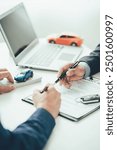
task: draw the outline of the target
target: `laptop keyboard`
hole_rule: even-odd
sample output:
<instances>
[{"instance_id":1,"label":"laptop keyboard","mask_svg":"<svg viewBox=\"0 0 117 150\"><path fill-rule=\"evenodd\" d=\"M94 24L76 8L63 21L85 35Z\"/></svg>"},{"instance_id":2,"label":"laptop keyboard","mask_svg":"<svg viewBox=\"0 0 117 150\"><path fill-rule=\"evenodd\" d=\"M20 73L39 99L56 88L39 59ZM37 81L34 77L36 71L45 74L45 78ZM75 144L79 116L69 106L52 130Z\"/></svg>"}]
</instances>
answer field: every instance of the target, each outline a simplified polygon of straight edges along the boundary
<instances>
[{"instance_id":1,"label":"laptop keyboard","mask_svg":"<svg viewBox=\"0 0 117 150\"><path fill-rule=\"evenodd\" d=\"M47 67L48 66L52 63L55 58L60 52L64 46L58 45L48 44L48 47L47 44L44 48L43 46L43 49L40 49L32 56L30 58L27 62L29 64L39 66L43 66Z\"/></svg>"}]
</instances>

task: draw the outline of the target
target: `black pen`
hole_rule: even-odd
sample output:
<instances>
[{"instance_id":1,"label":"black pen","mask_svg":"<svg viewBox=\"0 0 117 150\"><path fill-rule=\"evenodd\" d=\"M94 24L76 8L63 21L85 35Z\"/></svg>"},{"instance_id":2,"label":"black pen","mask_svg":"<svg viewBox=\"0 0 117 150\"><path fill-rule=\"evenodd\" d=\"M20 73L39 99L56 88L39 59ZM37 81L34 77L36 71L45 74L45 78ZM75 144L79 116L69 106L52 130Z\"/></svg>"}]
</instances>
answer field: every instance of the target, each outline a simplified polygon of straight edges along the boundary
<instances>
[{"instance_id":1,"label":"black pen","mask_svg":"<svg viewBox=\"0 0 117 150\"><path fill-rule=\"evenodd\" d=\"M41 94L46 91L48 90L48 86L45 86L43 90L39 92L41 93Z\"/></svg>"},{"instance_id":2,"label":"black pen","mask_svg":"<svg viewBox=\"0 0 117 150\"><path fill-rule=\"evenodd\" d=\"M59 79L55 80L54 84L58 83L60 80L66 77L67 72L69 69L73 69L77 67L79 63L79 61L76 61L73 65L68 68L68 70L64 71L62 73L58 78ZM39 93L42 93L48 90L48 86L43 87L45 88Z\"/></svg>"},{"instance_id":3,"label":"black pen","mask_svg":"<svg viewBox=\"0 0 117 150\"><path fill-rule=\"evenodd\" d=\"M62 73L55 82L56 83L57 83L62 79L66 77L67 72L69 69L73 69L77 67L79 63L79 61L76 61L73 65L68 68L68 70L62 72Z\"/></svg>"}]
</instances>

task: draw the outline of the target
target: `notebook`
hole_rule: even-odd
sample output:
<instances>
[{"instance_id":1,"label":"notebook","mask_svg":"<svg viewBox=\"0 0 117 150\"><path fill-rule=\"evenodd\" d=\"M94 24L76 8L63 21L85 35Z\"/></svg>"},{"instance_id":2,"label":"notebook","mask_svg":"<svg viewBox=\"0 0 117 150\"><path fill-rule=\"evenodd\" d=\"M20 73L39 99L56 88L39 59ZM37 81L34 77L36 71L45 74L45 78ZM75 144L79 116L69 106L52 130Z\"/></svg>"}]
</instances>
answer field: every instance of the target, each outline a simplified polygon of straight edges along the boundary
<instances>
[{"instance_id":1,"label":"notebook","mask_svg":"<svg viewBox=\"0 0 117 150\"><path fill-rule=\"evenodd\" d=\"M78 121L87 116L95 111L100 108L100 103L99 103L83 104L80 98L83 96L91 95L95 94L99 94L99 84L96 84L98 83L87 80L80 80L82 81L74 82L72 87L69 89L67 89L58 85L56 85L56 89L61 93L61 104L60 111L59 115L66 118L71 120L74 121ZM22 99L22 100L27 102L33 104L32 97L31 95L27 97Z\"/></svg>"},{"instance_id":2,"label":"notebook","mask_svg":"<svg viewBox=\"0 0 117 150\"><path fill-rule=\"evenodd\" d=\"M28 67L32 68L48 70L57 71L61 68L60 67L69 62L73 62L77 60L79 57L83 49L82 47L78 47L66 46L54 44L50 44L46 41L47 42L40 42L34 30L31 22L23 3L20 3L15 7L11 9L5 13L1 15L0 16L0 29L3 36L9 49L14 60L17 66Z\"/></svg>"}]
</instances>

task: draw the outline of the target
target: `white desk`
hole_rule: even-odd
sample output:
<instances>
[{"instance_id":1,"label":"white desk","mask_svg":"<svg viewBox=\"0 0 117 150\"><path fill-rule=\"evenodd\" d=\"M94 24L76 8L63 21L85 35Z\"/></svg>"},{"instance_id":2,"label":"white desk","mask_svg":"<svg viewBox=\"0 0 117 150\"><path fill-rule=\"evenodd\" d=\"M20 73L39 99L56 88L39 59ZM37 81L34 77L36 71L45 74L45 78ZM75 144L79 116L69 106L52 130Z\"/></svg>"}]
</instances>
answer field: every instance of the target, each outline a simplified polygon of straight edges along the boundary
<instances>
[{"instance_id":1,"label":"white desk","mask_svg":"<svg viewBox=\"0 0 117 150\"><path fill-rule=\"evenodd\" d=\"M68 120L61 117L56 118L56 125L46 145L44 150L99 150L100 148L100 119L99 110L88 116L82 120L78 122L73 122ZM11 130L12 130L18 125L27 119L35 110L33 106L22 101L21 102L21 98L26 96L30 94L33 90L37 88L42 87L47 83L51 81L52 83L56 78L56 72L42 71L39 70L35 72L37 72L41 75L43 76L42 81L42 82L28 86L16 89L13 91L9 93L0 95L0 115L2 122L3 126L7 128ZM0 65L3 67L9 67L9 70L13 73L16 68L14 63L10 56L8 51L5 45L4 44L0 44Z\"/></svg>"}]
</instances>

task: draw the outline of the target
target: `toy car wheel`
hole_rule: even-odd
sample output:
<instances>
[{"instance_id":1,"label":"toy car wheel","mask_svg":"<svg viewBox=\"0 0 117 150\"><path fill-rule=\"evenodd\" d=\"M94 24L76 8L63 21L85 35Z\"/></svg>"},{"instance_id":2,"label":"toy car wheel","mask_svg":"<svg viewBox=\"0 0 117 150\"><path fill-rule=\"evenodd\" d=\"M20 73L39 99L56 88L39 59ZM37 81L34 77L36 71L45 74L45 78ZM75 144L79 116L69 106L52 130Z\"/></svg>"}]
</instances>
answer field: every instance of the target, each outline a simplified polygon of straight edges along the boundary
<instances>
[{"instance_id":1,"label":"toy car wheel","mask_svg":"<svg viewBox=\"0 0 117 150\"><path fill-rule=\"evenodd\" d=\"M32 79L33 75L33 73L31 76Z\"/></svg>"},{"instance_id":2,"label":"toy car wheel","mask_svg":"<svg viewBox=\"0 0 117 150\"><path fill-rule=\"evenodd\" d=\"M74 47L78 45L75 43L71 43L71 46L75 46Z\"/></svg>"},{"instance_id":3,"label":"toy car wheel","mask_svg":"<svg viewBox=\"0 0 117 150\"><path fill-rule=\"evenodd\" d=\"M49 43L55 44L55 41L53 40L52 39Z\"/></svg>"},{"instance_id":4,"label":"toy car wheel","mask_svg":"<svg viewBox=\"0 0 117 150\"><path fill-rule=\"evenodd\" d=\"M31 79L34 75L32 71L31 77Z\"/></svg>"},{"instance_id":5,"label":"toy car wheel","mask_svg":"<svg viewBox=\"0 0 117 150\"><path fill-rule=\"evenodd\" d=\"M28 79L24 78L23 81L24 82Z\"/></svg>"}]
</instances>

